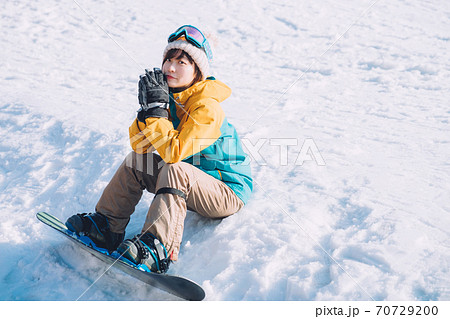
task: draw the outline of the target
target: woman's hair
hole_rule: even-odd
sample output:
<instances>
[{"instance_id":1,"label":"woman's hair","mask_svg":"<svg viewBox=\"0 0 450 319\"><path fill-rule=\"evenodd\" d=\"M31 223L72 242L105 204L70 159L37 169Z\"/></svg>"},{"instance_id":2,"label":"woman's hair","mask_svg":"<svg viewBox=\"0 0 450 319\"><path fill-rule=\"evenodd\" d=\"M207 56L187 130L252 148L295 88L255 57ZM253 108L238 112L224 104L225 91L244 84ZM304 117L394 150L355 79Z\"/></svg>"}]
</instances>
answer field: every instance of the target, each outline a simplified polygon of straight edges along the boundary
<instances>
[{"instance_id":1,"label":"woman's hair","mask_svg":"<svg viewBox=\"0 0 450 319\"><path fill-rule=\"evenodd\" d=\"M164 55L163 64L168 59L180 59L184 57L187 58L190 63L194 64L195 68L194 77L193 81L190 83L188 87L189 87L198 82L202 80L202 74L199 68L195 62L188 53L180 49L172 49L167 52L165 56Z\"/></svg>"}]
</instances>

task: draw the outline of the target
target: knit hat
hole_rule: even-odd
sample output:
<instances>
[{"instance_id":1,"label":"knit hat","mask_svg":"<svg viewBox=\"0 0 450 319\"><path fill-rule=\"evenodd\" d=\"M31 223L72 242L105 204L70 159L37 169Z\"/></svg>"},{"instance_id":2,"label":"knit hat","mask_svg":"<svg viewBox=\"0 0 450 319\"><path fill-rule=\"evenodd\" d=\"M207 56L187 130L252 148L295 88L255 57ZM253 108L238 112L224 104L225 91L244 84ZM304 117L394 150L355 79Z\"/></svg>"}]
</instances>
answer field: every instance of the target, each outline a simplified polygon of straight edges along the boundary
<instances>
[{"instance_id":1,"label":"knit hat","mask_svg":"<svg viewBox=\"0 0 450 319\"><path fill-rule=\"evenodd\" d=\"M200 70L202 76L202 80L205 80L209 75L209 62L207 57L205 51L193 45L186 41L182 40L177 40L169 43L166 47L162 56L165 57L168 51L172 49L180 49L186 52L194 61Z\"/></svg>"}]
</instances>

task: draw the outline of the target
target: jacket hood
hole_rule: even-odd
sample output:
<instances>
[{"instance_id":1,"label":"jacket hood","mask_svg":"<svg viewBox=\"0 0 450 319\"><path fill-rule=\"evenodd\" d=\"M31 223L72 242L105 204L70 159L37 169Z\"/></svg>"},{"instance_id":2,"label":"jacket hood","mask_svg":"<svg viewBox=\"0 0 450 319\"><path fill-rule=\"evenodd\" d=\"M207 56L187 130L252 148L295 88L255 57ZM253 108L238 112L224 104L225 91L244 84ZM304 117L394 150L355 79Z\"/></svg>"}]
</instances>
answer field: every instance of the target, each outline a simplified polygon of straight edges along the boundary
<instances>
[{"instance_id":1,"label":"jacket hood","mask_svg":"<svg viewBox=\"0 0 450 319\"><path fill-rule=\"evenodd\" d=\"M227 85L222 82L218 80L212 79L207 79L197 83L185 90L181 92L173 94L174 97L177 102L186 105L187 100L191 99L190 103L194 103L201 99L210 98L215 100L220 103L226 99L231 95L231 89Z\"/></svg>"}]
</instances>

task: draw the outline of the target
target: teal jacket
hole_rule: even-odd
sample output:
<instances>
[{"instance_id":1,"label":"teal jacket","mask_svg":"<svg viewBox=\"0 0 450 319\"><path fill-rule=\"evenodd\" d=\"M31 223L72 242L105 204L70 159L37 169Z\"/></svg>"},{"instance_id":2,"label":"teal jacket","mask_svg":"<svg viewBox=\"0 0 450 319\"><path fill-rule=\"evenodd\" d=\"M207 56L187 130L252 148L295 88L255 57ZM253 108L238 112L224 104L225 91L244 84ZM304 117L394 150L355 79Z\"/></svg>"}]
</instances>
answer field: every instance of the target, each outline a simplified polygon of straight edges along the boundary
<instances>
[{"instance_id":1,"label":"teal jacket","mask_svg":"<svg viewBox=\"0 0 450 319\"><path fill-rule=\"evenodd\" d=\"M253 181L251 175L250 159L247 154L243 151L240 139L234 127L225 119L220 129L222 134L212 145L188 158L182 161L192 164L203 171L227 184L246 205L253 189Z\"/></svg>"}]
</instances>

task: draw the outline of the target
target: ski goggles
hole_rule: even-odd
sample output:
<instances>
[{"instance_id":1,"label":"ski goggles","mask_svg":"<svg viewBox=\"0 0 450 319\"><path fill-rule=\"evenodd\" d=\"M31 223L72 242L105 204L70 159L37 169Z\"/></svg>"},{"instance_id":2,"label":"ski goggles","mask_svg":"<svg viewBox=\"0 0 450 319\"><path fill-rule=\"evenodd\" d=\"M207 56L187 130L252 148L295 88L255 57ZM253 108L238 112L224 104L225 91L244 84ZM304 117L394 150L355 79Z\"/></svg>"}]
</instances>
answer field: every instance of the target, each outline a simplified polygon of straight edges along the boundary
<instances>
[{"instance_id":1,"label":"ski goggles","mask_svg":"<svg viewBox=\"0 0 450 319\"><path fill-rule=\"evenodd\" d=\"M212 61L213 56L211 48L207 39L200 30L195 27L191 25L184 25L179 28L173 33L169 36L168 41L169 43L173 42L177 40L184 40L193 45L199 48L204 50L209 61Z\"/></svg>"}]
</instances>

